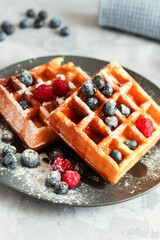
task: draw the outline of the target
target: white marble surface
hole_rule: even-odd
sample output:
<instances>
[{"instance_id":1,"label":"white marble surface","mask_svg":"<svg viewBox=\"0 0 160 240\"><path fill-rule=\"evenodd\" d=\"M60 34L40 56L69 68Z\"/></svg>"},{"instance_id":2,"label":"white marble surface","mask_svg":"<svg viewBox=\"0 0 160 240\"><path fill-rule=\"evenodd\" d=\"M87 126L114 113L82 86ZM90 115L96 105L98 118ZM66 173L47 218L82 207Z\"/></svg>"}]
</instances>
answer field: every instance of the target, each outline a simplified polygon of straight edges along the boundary
<instances>
[{"instance_id":1,"label":"white marble surface","mask_svg":"<svg viewBox=\"0 0 160 240\"><path fill-rule=\"evenodd\" d=\"M59 36L57 32L47 28L36 30L32 29L24 30L16 29L16 33L12 36L8 37L5 42L0 43L0 67L1 69L13 63L30 58L42 56L63 54L88 56L106 60L117 60L123 65L141 74L160 86L160 73L159 69L160 59L160 47L158 42L131 35L100 28L97 23L98 0L83 0L79 1L71 0L44 0L23 0L0 0L0 22L5 19L9 19L16 24L24 17L24 13L27 9L32 7L38 11L45 8L49 13L49 17L58 17L63 20L63 25L69 25L73 33L67 38L63 38ZM35 200L20 193L15 192L0 184L0 239L7 240L27 240L56 239L60 240L73 239L81 240L82 239L92 240L97 239L113 240L117 239L121 240L147 240L151 239L156 240L160 240L160 230L159 226L160 218L160 187L159 187L144 195L133 200L115 205L103 207L86 208L68 207L54 205L49 203Z\"/></svg>"}]
</instances>

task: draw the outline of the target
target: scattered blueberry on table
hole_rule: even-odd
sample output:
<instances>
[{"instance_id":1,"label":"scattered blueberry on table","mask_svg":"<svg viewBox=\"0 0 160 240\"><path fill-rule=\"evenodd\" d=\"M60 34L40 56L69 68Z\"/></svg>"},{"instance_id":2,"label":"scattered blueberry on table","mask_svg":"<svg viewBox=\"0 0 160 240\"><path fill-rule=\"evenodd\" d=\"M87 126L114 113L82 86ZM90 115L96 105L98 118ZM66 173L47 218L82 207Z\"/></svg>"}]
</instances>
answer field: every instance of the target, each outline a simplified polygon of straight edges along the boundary
<instances>
[{"instance_id":1,"label":"scattered blueberry on table","mask_svg":"<svg viewBox=\"0 0 160 240\"><path fill-rule=\"evenodd\" d=\"M63 27L60 31L60 35L62 36L66 36L70 35L71 31L69 27Z\"/></svg>"},{"instance_id":2,"label":"scattered blueberry on table","mask_svg":"<svg viewBox=\"0 0 160 240\"><path fill-rule=\"evenodd\" d=\"M33 25L34 27L34 28L38 29L43 27L45 23L43 19L39 19L39 18L35 20Z\"/></svg>"},{"instance_id":3,"label":"scattered blueberry on table","mask_svg":"<svg viewBox=\"0 0 160 240\"><path fill-rule=\"evenodd\" d=\"M25 29L30 27L30 21L27 19L23 19L22 21L21 19L19 26L20 24L20 28Z\"/></svg>"},{"instance_id":4,"label":"scattered blueberry on table","mask_svg":"<svg viewBox=\"0 0 160 240\"><path fill-rule=\"evenodd\" d=\"M40 19L41 19L45 20L48 16L47 12L44 10L43 10L39 12L38 17Z\"/></svg>"},{"instance_id":5,"label":"scattered blueberry on table","mask_svg":"<svg viewBox=\"0 0 160 240\"><path fill-rule=\"evenodd\" d=\"M23 71L19 77L19 79L24 85L25 83L26 87L28 87L32 85L33 83L33 79L31 74L29 73L31 72L25 71L24 72Z\"/></svg>"},{"instance_id":6,"label":"scattered blueberry on table","mask_svg":"<svg viewBox=\"0 0 160 240\"><path fill-rule=\"evenodd\" d=\"M34 18L36 15L34 10L32 9L28 9L26 13L26 16L30 18Z\"/></svg>"},{"instance_id":7,"label":"scattered blueberry on table","mask_svg":"<svg viewBox=\"0 0 160 240\"><path fill-rule=\"evenodd\" d=\"M14 33L15 29L13 25L11 23L10 25L6 25L3 29L4 32L8 35L12 35Z\"/></svg>"},{"instance_id":8,"label":"scattered blueberry on table","mask_svg":"<svg viewBox=\"0 0 160 240\"><path fill-rule=\"evenodd\" d=\"M55 18L54 18L50 20L49 24L50 28L54 28L52 29L57 28L61 25L61 21L59 19Z\"/></svg>"}]
</instances>

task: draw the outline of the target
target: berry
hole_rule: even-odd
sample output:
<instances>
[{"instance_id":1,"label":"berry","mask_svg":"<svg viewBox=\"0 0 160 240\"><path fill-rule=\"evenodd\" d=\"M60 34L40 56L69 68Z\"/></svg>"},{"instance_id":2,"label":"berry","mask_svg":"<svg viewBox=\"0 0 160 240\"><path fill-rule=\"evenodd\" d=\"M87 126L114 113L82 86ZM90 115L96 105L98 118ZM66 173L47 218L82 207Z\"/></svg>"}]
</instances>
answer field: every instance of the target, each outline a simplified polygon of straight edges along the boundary
<instances>
[{"instance_id":1,"label":"berry","mask_svg":"<svg viewBox=\"0 0 160 240\"><path fill-rule=\"evenodd\" d=\"M39 19L43 19L43 20L47 18L48 16L47 12L43 10L41 11L40 11L38 15Z\"/></svg>"},{"instance_id":2,"label":"berry","mask_svg":"<svg viewBox=\"0 0 160 240\"><path fill-rule=\"evenodd\" d=\"M71 32L69 27L63 27L60 31L60 35L62 36L66 36L70 35Z\"/></svg>"},{"instance_id":3,"label":"berry","mask_svg":"<svg viewBox=\"0 0 160 240\"><path fill-rule=\"evenodd\" d=\"M94 96L97 90L95 85L94 85L92 81L88 80L89 81L84 82L81 88L81 91L84 97L89 98Z\"/></svg>"},{"instance_id":4,"label":"berry","mask_svg":"<svg viewBox=\"0 0 160 240\"><path fill-rule=\"evenodd\" d=\"M66 171L62 176L62 181L66 182L67 183L69 188L71 188L75 186L79 183L80 179L80 175L77 170L73 170L75 171Z\"/></svg>"},{"instance_id":5,"label":"berry","mask_svg":"<svg viewBox=\"0 0 160 240\"><path fill-rule=\"evenodd\" d=\"M37 166L40 162L40 158L38 153L36 151L29 149L27 149L23 151L21 155L21 159L22 165L23 165L30 168Z\"/></svg>"},{"instance_id":6,"label":"berry","mask_svg":"<svg viewBox=\"0 0 160 240\"><path fill-rule=\"evenodd\" d=\"M105 121L106 125L112 130L116 128L118 125L118 121L117 117L113 116L109 116L107 117L106 117L104 121Z\"/></svg>"},{"instance_id":7,"label":"berry","mask_svg":"<svg viewBox=\"0 0 160 240\"><path fill-rule=\"evenodd\" d=\"M100 75L96 75L93 80L93 82L99 90L102 90L104 88L105 84L104 80Z\"/></svg>"},{"instance_id":8,"label":"berry","mask_svg":"<svg viewBox=\"0 0 160 240\"><path fill-rule=\"evenodd\" d=\"M137 145L137 142L134 140L128 140L124 142L125 145L132 150L136 149Z\"/></svg>"},{"instance_id":9,"label":"berry","mask_svg":"<svg viewBox=\"0 0 160 240\"><path fill-rule=\"evenodd\" d=\"M1 27L3 31L7 26L11 25L11 23L7 20L6 20L2 22Z\"/></svg>"},{"instance_id":10,"label":"berry","mask_svg":"<svg viewBox=\"0 0 160 240\"><path fill-rule=\"evenodd\" d=\"M98 108L99 104L99 102L97 98L93 97L89 98L84 102L89 106L89 108L92 110L96 110Z\"/></svg>"},{"instance_id":11,"label":"berry","mask_svg":"<svg viewBox=\"0 0 160 240\"><path fill-rule=\"evenodd\" d=\"M54 18L50 20L49 24L50 28L57 28L61 25L61 21L59 19L55 18Z\"/></svg>"},{"instance_id":12,"label":"berry","mask_svg":"<svg viewBox=\"0 0 160 240\"><path fill-rule=\"evenodd\" d=\"M60 175L59 171L51 171L48 175L45 181L45 183L47 187L54 187L56 183L60 182L61 180L61 173Z\"/></svg>"},{"instance_id":13,"label":"berry","mask_svg":"<svg viewBox=\"0 0 160 240\"><path fill-rule=\"evenodd\" d=\"M33 9L29 9L28 11L27 9L26 15L27 17L34 18L36 15L34 10Z\"/></svg>"},{"instance_id":14,"label":"berry","mask_svg":"<svg viewBox=\"0 0 160 240\"><path fill-rule=\"evenodd\" d=\"M66 183L62 181L58 183L57 183L54 188L55 189L55 193L58 194L64 194L68 192L68 187L67 183Z\"/></svg>"},{"instance_id":15,"label":"berry","mask_svg":"<svg viewBox=\"0 0 160 240\"><path fill-rule=\"evenodd\" d=\"M67 159L63 160L65 159L61 156L58 156L55 160L53 164L53 169L54 171L58 170L61 174L62 173L68 170L72 170L73 168L73 167L69 160Z\"/></svg>"},{"instance_id":16,"label":"berry","mask_svg":"<svg viewBox=\"0 0 160 240\"><path fill-rule=\"evenodd\" d=\"M124 104L120 104L118 107L119 111L126 117L128 117L130 115L131 111L129 107L128 107Z\"/></svg>"},{"instance_id":17,"label":"berry","mask_svg":"<svg viewBox=\"0 0 160 240\"><path fill-rule=\"evenodd\" d=\"M54 161L57 157L61 155L62 157L63 155L63 151L61 149L57 148L54 148L50 150L48 154L49 157L51 161Z\"/></svg>"},{"instance_id":18,"label":"berry","mask_svg":"<svg viewBox=\"0 0 160 240\"><path fill-rule=\"evenodd\" d=\"M60 79L58 79L54 81L52 86L53 92L56 96L62 97L65 96L69 89L69 86L67 82Z\"/></svg>"},{"instance_id":19,"label":"berry","mask_svg":"<svg viewBox=\"0 0 160 240\"><path fill-rule=\"evenodd\" d=\"M26 87L28 87L32 85L33 83L33 79L31 73L30 75L30 71L29 73L26 69L24 72L23 71L19 77L19 79L24 85L25 83Z\"/></svg>"},{"instance_id":20,"label":"berry","mask_svg":"<svg viewBox=\"0 0 160 240\"><path fill-rule=\"evenodd\" d=\"M20 24L20 28L24 29L30 27L30 21L27 19L23 19L25 20L21 20L19 26Z\"/></svg>"},{"instance_id":21,"label":"berry","mask_svg":"<svg viewBox=\"0 0 160 240\"><path fill-rule=\"evenodd\" d=\"M44 20L40 19L36 19L34 22L33 27L34 25L34 28L38 29L43 27L45 23Z\"/></svg>"},{"instance_id":22,"label":"berry","mask_svg":"<svg viewBox=\"0 0 160 240\"><path fill-rule=\"evenodd\" d=\"M19 161L19 160L18 156L12 153L7 153L2 160L2 164L3 163L5 167L14 168L18 165Z\"/></svg>"},{"instance_id":23,"label":"berry","mask_svg":"<svg viewBox=\"0 0 160 240\"><path fill-rule=\"evenodd\" d=\"M37 100L41 102L45 101L49 101L53 99L53 92L51 87L45 84L43 84L41 85L35 89L33 93L33 97Z\"/></svg>"},{"instance_id":24,"label":"berry","mask_svg":"<svg viewBox=\"0 0 160 240\"><path fill-rule=\"evenodd\" d=\"M19 103L23 110L25 110L31 107L27 101L25 100L20 101Z\"/></svg>"},{"instance_id":25,"label":"berry","mask_svg":"<svg viewBox=\"0 0 160 240\"><path fill-rule=\"evenodd\" d=\"M147 118L142 118L144 119L139 119L136 124L137 129L147 138L151 136L154 130L153 123L151 119Z\"/></svg>"},{"instance_id":26,"label":"berry","mask_svg":"<svg viewBox=\"0 0 160 240\"><path fill-rule=\"evenodd\" d=\"M10 24L11 25L5 25L5 28L4 26L3 30L7 35L9 35L13 34L15 30L14 26Z\"/></svg>"},{"instance_id":27,"label":"berry","mask_svg":"<svg viewBox=\"0 0 160 240\"><path fill-rule=\"evenodd\" d=\"M112 150L110 153L110 157L112 157L117 163L118 165L122 160L122 155L120 151L116 150Z\"/></svg>"},{"instance_id":28,"label":"berry","mask_svg":"<svg viewBox=\"0 0 160 240\"><path fill-rule=\"evenodd\" d=\"M2 155L4 156L9 153L14 154L16 154L16 148L12 145L6 145L2 150Z\"/></svg>"},{"instance_id":29,"label":"berry","mask_svg":"<svg viewBox=\"0 0 160 240\"><path fill-rule=\"evenodd\" d=\"M14 137L13 133L7 130L6 130L4 131L3 131L1 140L4 142L9 143L14 141Z\"/></svg>"},{"instance_id":30,"label":"berry","mask_svg":"<svg viewBox=\"0 0 160 240\"><path fill-rule=\"evenodd\" d=\"M106 85L105 83L105 85L101 92L102 92L103 95L108 98L108 97L112 96L113 92L113 89L111 85L107 83Z\"/></svg>"},{"instance_id":31,"label":"berry","mask_svg":"<svg viewBox=\"0 0 160 240\"><path fill-rule=\"evenodd\" d=\"M104 107L104 111L107 116L112 116L116 111L117 110L115 101L113 100L107 100L109 101L105 102Z\"/></svg>"},{"instance_id":32,"label":"berry","mask_svg":"<svg viewBox=\"0 0 160 240\"><path fill-rule=\"evenodd\" d=\"M0 41L4 41L5 40L7 36L5 32L1 31L0 32Z\"/></svg>"}]
</instances>

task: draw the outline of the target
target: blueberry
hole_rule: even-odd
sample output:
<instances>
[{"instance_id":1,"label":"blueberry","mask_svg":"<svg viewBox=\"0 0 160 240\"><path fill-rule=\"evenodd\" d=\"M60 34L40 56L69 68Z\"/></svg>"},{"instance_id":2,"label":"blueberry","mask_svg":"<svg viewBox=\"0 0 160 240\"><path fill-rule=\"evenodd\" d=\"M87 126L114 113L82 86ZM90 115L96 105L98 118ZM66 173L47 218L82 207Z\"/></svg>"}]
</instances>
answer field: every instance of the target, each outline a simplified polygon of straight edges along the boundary
<instances>
[{"instance_id":1,"label":"blueberry","mask_svg":"<svg viewBox=\"0 0 160 240\"><path fill-rule=\"evenodd\" d=\"M94 111L95 110L98 108L99 104L99 102L97 98L93 97L89 98L84 102L89 106L90 109Z\"/></svg>"},{"instance_id":2,"label":"blueberry","mask_svg":"<svg viewBox=\"0 0 160 240\"><path fill-rule=\"evenodd\" d=\"M55 18L54 18L50 20L49 24L50 28L57 28L61 25L61 21L59 19Z\"/></svg>"},{"instance_id":3,"label":"blueberry","mask_svg":"<svg viewBox=\"0 0 160 240\"><path fill-rule=\"evenodd\" d=\"M26 15L27 17L34 18L36 15L34 10L33 9L29 9L28 11L27 9Z\"/></svg>"},{"instance_id":4,"label":"blueberry","mask_svg":"<svg viewBox=\"0 0 160 240\"><path fill-rule=\"evenodd\" d=\"M5 32L1 31L0 32L0 41L4 41L5 40L7 36Z\"/></svg>"},{"instance_id":5,"label":"blueberry","mask_svg":"<svg viewBox=\"0 0 160 240\"><path fill-rule=\"evenodd\" d=\"M54 148L50 150L48 154L49 157L51 161L54 161L57 157L61 155L62 157L63 155L63 151L59 148Z\"/></svg>"},{"instance_id":6,"label":"blueberry","mask_svg":"<svg viewBox=\"0 0 160 240\"><path fill-rule=\"evenodd\" d=\"M68 187L67 183L66 183L62 181L58 183L57 183L54 188L55 189L55 193L58 194L64 194L68 191Z\"/></svg>"},{"instance_id":7,"label":"blueberry","mask_svg":"<svg viewBox=\"0 0 160 240\"><path fill-rule=\"evenodd\" d=\"M98 75L96 75L93 80L93 82L99 90L102 90L104 88L105 84L104 79L103 80L102 76Z\"/></svg>"},{"instance_id":8,"label":"blueberry","mask_svg":"<svg viewBox=\"0 0 160 240\"><path fill-rule=\"evenodd\" d=\"M2 150L2 155L4 156L9 153L14 154L16 154L16 148L12 145L6 145Z\"/></svg>"},{"instance_id":9,"label":"blueberry","mask_svg":"<svg viewBox=\"0 0 160 240\"><path fill-rule=\"evenodd\" d=\"M66 36L70 35L71 32L69 27L63 27L60 31L60 35L62 36Z\"/></svg>"},{"instance_id":10,"label":"blueberry","mask_svg":"<svg viewBox=\"0 0 160 240\"><path fill-rule=\"evenodd\" d=\"M95 86L92 81L88 80L89 81L84 82L81 88L81 91L84 97L89 98L94 96L97 90Z\"/></svg>"},{"instance_id":11,"label":"blueberry","mask_svg":"<svg viewBox=\"0 0 160 240\"><path fill-rule=\"evenodd\" d=\"M6 20L2 22L1 27L3 31L7 26L11 25L11 23L7 20Z\"/></svg>"},{"instance_id":12,"label":"blueberry","mask_svg":"<svg viewBox=\"0 0 160 240\"><path fill-rule=\"evenodd\" d=\"M14 137L13 133L7 130L3 131L1 140L4 142L8 143L13 142L14 138Z\"/></svg>"},{"instance_id":13,"label":"blueberry","mask_svg":"<svg viewBox=\"0 0 160 240\"><path fill-rule=\"evenodd\" d=\"M104 121L105 121L106 125L112 130L116 128L118 125L118 121L117 117L113 116L109 116L107 117L106 117Z\"/></svg>"},{"instance_id":14,"label":"blueberry","mask_svg":"<svg viewBox=\"0 0 160 240\"><path fill-rule=\"evenodd\" d=\"M21 106L23 110L25 110L29 108L30 108L30 107L29 103L25 100L20 101L19 103Z\"/></svg>"},{"instance_id":15,"label":"blueberry","mask_svg":"<svg viewBox=\"0 0 160 240\"><path fill-rule=\"evenodd\" d=\"M10 24L11 25L6 25L3 29L4 32L8 35L9 35L13 34L15 30L14 26Z\"/></svg>"},{"instance_id":16,"label":"blueberry","mask_svg":"<svg viewBox=\"0 0 160 240\"><path fill-rule=\"evenodd\" d=\"M128 107L124 104L120 104L118 107L119 111L126 117L128 117L130 115L131 111L129 107Z\"/></svg>"},{"instance_id":17,"label":"blueberry","mask_svg":"<svg viewBox=\"0 0 160 240\"><path fill-rule=\"evenodd\" d=\"M109 100L105 102L104 107L104 111L107 116L111 116L115 113L117 109L116 106L116 102L113 100Z\"/></svg>"},{"instance_id":18,"label":"blueberry","mask_svg":"<svg viewBox=\"0 0 160 240\"><path fill-rule=\"evenodd\" d=\"M105 83L105 85L101 92L102 92L103 95L108 98L108 97L112 96L113 92L113 89L111 85L107 83L106 85Z\"/></svg>"},{"instance_id":19,"label":"blueberry","mask_svg":"<svg viewBox=\"0 0 160 240\"><path fill-rule=\"evenodd\" d=\"M29 167L31 168L36 166L40 163L40 159L39 155L36 151L29 149L27 149L23 151L21 155L21 161L24 166Z\"/></svg>"},{"instance_id":20,"label":"blueberry","mask_svg":"<svg viewBox=\"0 0 160 240\"><path fill-rule=\"evenodd\" d=\"M30 21L27 19L23 19L25 20L21 20L19 26L20 24L20 28L24 29L30 27Z\"/></svg>"},{"instance_id":21,"label":"blueberry","mask_svg":"<svg viewBox=\"0 0 160 240\"><path fill-rule=\"evenodd\" d=\"M34 25L34 28L38 29L43 27L45 23L44 20L40 19L36 19L34 22L33 27Z\"/></svg>"},{"instance_id":22,"label":"blueberry","mask_svg":"<svg viewBox=\"0 0 160 240\"><path fill-rule=\"evenodd\" d=\"M124 142L125 145L132 150L136 149L137 145L137 142L134 140L128 140Z\"/></svg>"},{"instance_id":23,"label":"blueberry","mask_svg":"<svg viewBox=\"0 0 160 240\"><path fill-rule=\"evenodd\" d=\"M49 187L54 187L56 183L60 182L61 180L61 175L59 171L53 171L49 173L45 181L46 186Z\"/></svg>"},{"instance_id":24,"label":"blueberry","mask_svg":"<svg viewBox=\"0 0 160 240\"><path fill-rule=\"evenodd\" d=\"M43 10L39 12L38 17L38 18L43 20L47 18L48 16L47 12Z\"/></svg>"},{"instance_id":25,"label":"blueberry","mask_svg":"<svg viewBox=\"0 0 160 240\"><path fill-rule=\"evenodd\" d=\"M26 87L28 87L32 85L33 83L33 79L31 74L29 73L31 72L25 71L24 72L23 71L19 77L19 79L24 85L25 83Z\"/></svg>"},{"instance_id":26,"label":"blueberry","mask_svg":"<svg viewBox=\"0 0 160 240\"><path fill-rule=\"evenodd\" d=\"M5 167L14 168L18 165L19 161L19 159L17 155L10 153L8 153L3 157L2 162L3 163Z\"/></svg>"},{"instance_id":27,"label":"blueberry","mask_svg":"<svg viewBox=\"0 0 160 240\"><path fill-rule=\"evenodd\" d=\"M112 157L117 163L118 165L122 160L122 155L120 151L116 150L112 150L110 153L110 157Z\"/></svg>"}]
</instances>

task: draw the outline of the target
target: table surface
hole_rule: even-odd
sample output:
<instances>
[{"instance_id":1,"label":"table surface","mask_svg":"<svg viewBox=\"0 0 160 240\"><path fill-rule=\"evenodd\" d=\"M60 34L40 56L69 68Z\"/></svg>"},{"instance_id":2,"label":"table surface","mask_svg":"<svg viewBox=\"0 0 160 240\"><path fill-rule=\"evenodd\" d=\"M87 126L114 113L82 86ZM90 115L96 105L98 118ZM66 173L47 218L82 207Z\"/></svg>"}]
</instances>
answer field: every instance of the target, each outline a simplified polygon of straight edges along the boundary
<instances>
[{"instance_id":1,"label":"table surface","mask_svg":"<svg viewBox=\"0 0 160 240\"><path fill-rule=\"evenodd\" d=\"M43 9L47 10L50 18L57 17L61 19L63 26L70 26L72 33L69 37L65 38L60 37L57 30L52 30L47 27L37 30L31 29L21 30L17 27L14 35L7 38L7 40L0 43L0 67L1 69L16 62L35 57L51 55L77 55L97 58L109 61L116 60L122 65L135 71L146 77L160 87L160 73L159 69L160 55L160 47L158 42L147 39L130 34L106 29L99 27L97 22L98 12L98 0L84 0L78 1L72 0L68 1L62 0L57 1L55 0L23 0L25 1L17 0L0 0L0 21L8 19L17 25L19 21L25 17L25 11L30 8L34 8L37 12ZM16 192L0 184L0 239L7 240L39 240L43 239L47 240L52 238L60 240L67 239L87 239L116 240L114 239L133 240L147 240L152 239L156 240L160 239L160 231L159 227L160 217L158 213L160 210L160 186L144 195L133 200L111 206L84 208L59 206L50 203L37 200Z\"/></svg>"}]
</instances>

